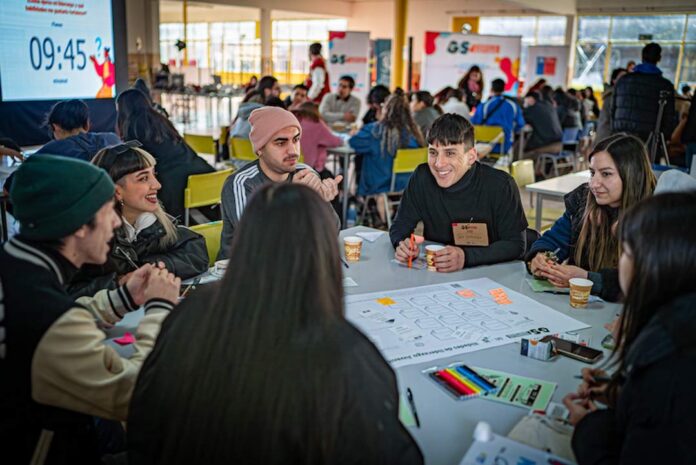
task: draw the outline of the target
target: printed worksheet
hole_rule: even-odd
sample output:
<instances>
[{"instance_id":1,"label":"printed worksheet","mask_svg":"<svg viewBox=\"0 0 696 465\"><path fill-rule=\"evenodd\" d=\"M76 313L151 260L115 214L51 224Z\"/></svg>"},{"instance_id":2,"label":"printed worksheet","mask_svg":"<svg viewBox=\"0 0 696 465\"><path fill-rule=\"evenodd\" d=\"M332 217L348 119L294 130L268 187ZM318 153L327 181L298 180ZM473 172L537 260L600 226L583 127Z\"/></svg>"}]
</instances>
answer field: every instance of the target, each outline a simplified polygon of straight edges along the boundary
<instances>
[{"instance_id":1,"label":"printed worksheet","mask_svg":"<svg viewBox=\"0 0 696 465\"><path fill-rule=\"evenodd\" d=\"M469 280L397 290L346 296L346 317L375 343L386 359L394 368L515 342L524 337L534 337L583 329L589 326L521 294L511 290L487 278Z\"/></svg>"}]
</instances>

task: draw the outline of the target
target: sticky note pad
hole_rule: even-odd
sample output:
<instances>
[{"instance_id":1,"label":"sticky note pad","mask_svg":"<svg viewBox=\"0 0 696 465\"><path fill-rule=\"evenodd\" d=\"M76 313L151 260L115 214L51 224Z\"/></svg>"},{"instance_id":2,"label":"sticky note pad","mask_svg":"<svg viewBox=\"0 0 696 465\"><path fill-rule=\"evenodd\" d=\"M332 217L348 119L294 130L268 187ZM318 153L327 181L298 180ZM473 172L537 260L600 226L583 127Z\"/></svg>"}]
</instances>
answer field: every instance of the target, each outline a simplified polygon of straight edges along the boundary
<instances>
[{"instance_id":1,"label":"sticky note pad","mask_svg":"<svg viewBox=\"0 0 696 465\"><path fill-rule=\"evenodd\" d=\"M396 304L396 303L393 299L387 297L378 299L377 298L377 302L382 305L387 306Z\"/></svg>"},{"instance_id":2,"label":"sticky note pad","mask_svg":"<svg viewBox=\"0 0 696 465\"><path fill-rule=\"evenodd\" d=\"M475 293L472 290L468 289L464 289L464 290L457 291L457 294L462 297L467 298L471 298L475 297Z\"/></svg>"},{"instance_id":3,"label":"sticky note pad","mask_svg":"<svg viewBox=\"0 0 696 465\"><path fill-rule=\"evenodd\" d=\"M414 234L415 243L418 244L422 244L425 240L423 236L415 235Z\"/></svg>"},{"instance_id":4,"label":"sticky note pad","mask_svg":"<svg viewBox=\"0 0 696 465\"><path fill-rule=\"evenodd\" d=\"M114 342L120 345L127 345L132 344L136 342L134 337L131 333L127 332L122 336L122 337L114 339Z\"/></svg>"}]
</instances>

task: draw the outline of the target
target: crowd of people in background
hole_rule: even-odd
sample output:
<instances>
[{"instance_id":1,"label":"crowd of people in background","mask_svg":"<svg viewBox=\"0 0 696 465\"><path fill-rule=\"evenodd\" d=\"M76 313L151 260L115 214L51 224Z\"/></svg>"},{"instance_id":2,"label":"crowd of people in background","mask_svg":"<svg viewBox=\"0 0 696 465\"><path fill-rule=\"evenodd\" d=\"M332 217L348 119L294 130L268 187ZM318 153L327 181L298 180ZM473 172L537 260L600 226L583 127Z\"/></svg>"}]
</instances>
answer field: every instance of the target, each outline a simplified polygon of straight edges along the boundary
<instances>
[{"instance_id":1,"label":"crowd of people in background","mask_svg":"<svg viewBox=\"0 0 696 465\"><path fill-rule=\"evenodd\" d=\"M425 239L446 245L433 259L437 271L448 273L479 265L524 260L529 273L563 289L576 276L593 280L592 293L624 305L623 315L614 325L618 371L609 377L602 369L583 370L582 386L564 399L574 426L573 448L579 463L638 463L651 456L654 462L694 463L694 414L694 304L696 189L679 185L666 175L656 182L652 164L661 161L649 150L655 137L669 141L669 159L689 168L696 146L696 107L688 85L679 96L659 68L662 48L653 42L643 49L641 63L614 70L599 100L592 89L555 89L540 79L521 98L506 95L502 79L486 82L482 70L474 65L456 85L434 93L373 86L362 103L354 94L355 78L340 75L334 94L320 44L310 45L311 66L305 82L295 85L285 101L277 78L267 75L250 84L230 128L230 137L249 139L256 159L227 177L219 209L205 214L223 222L219 258L233 261L220 286L198 293L178 306L180 282L207 270L209 259L204 237L181 225L188 176L216 171L189 146L142 82L116 98L117 122L113 132L91 132L88 105L76 99L55 104L45 119L52 140L26 160L5 186L21 231L0 250L0 315L3 349L0 366L0 445L27 463L38 445L51 444L52 463L98 463L106 425L126 437L118 422L128 420L129 459L132 464L253 461L260 463L423 463L423 453L397 417L399 401L395 375L374 345L345 320L341 266L336 239L341 223L332 206L344 174L329 171L326 150L346 144L356 152L357 195L362 198L398 191L404 193L388 234L396 261L406 263L417 257L409 242L417 223L423 222ZM475 138L475 125L501 126L504 136L489 149L493 153L533 159L595 134L587 155L591 179L564 197L565 212L542 236L530 230L514 179L481 154ZM138 326L135 356L123 358L105 342L100 328L115 324L142 305L146 314ZM491 233L475 247L464 247L453 235L452 224L466 217ZM412 173L394 175L393 164L398 149L427 148L427 160ZM376 202L377 225L383 226L392 215L387 204ZM1 139L2 154L21 159L17 145ZM677 99L692 100L689 109L677 111ZM664 388L667 395L657 403L652 392ZM10 349L5 363L5 327ZM284 394L271 403L270 390ZM44 438L47 423L57 432ZM597 401L610 407L597 412ZM659 439L664 449L649 445Z\"/></svg>"}]
</instances>

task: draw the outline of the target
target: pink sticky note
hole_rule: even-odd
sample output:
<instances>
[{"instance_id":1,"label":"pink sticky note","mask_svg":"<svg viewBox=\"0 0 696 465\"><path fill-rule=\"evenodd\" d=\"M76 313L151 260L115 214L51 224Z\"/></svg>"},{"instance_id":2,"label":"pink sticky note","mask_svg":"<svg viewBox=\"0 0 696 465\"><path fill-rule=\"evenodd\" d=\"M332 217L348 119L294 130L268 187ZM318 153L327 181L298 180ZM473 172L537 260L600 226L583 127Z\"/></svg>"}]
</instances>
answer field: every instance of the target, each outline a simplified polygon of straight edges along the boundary
<instances>
[{"instance_id":1,"label":"pink sticky note","mask_svg":"<svg viewBox=\"0 0 696 465\"><path fill-rule=\"evenodd\" d=\"M422 244L425 240L423 236L415 235L414 236L414 237L416 244Z\"/></svg>"},{"instance_id":2,"label":"pink sticky note","mask_svg":"<svg viewBox=\"0 0 696 465\"><path fill-rule=\"evenodd\" d=\"M127 332L122 336L122 337L114 339L114 342L120 345L127 345L135 343L136 341L134 337L131 333Z\"/></svg>"}]
</instances>

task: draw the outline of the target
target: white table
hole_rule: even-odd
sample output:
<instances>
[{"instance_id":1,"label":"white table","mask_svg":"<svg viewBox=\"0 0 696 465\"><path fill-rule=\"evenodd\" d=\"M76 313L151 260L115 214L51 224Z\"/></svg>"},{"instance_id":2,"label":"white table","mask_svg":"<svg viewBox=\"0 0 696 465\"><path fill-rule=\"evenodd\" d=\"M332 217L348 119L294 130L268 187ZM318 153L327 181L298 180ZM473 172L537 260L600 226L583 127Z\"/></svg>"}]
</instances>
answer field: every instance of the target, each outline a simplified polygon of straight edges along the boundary
<instances>
[{"instance_id":1,"label":"white table","mask_svg":"<svg viewBox=\"0 0 696 465\"><path fill-rule=\"evenodd\" d=\"M529 412L525 409L501 404L482 399L456 401L423 375L422 370L437 365L444 365L462 360L469 364L559 383L552 401L560 402L564 395L576 389L579 382L575 377L586 364L563 357L547 362L532 359L519 355L520 344L511 344L403 367L396 370L399 389L403 394L408 387L412 390L421 426L408 428L422 450L428 465L457 465L471 444L474 427L480 421L487 421L497 433L507 435L513 426ZM391 262L394 252L386 232L374 242L363 241L361 260L344 270L344 276L353 278L359 286L345 288L345 294L359 294L487 277L556 310L592 326L581 333L591 335L591 347L601 348L600 342L607 333L602 326L613 319L619 309L619 305L601 302L590 304L587 309L570 308L568 295L533 293L525 280L527 274L524 264L519 261L469 269L454 273L445 274L405 268ZM122 334L126 328L131 332L143 314L141 310L126 317L111 334ZM359 231L376 231L363 226L342 231L340 236L353 235ZM610 355L605 350L605 359Z\"/></svg>"},{"instance_id":2,"label":"white table","mask_svg":"<svg viewBox=\"0 0 696 465\"><path fill-rule=\"evenodd\" d=\"M541 231L542 209L542 205L545 198L558 200L562 201L564 196L586 182L590 181L590 174L589 170L572 173L527 185L526 190L536 194L536 212L535 229L540 232Z\"/></svg>"}]
</instances>

